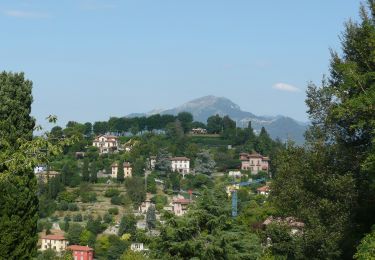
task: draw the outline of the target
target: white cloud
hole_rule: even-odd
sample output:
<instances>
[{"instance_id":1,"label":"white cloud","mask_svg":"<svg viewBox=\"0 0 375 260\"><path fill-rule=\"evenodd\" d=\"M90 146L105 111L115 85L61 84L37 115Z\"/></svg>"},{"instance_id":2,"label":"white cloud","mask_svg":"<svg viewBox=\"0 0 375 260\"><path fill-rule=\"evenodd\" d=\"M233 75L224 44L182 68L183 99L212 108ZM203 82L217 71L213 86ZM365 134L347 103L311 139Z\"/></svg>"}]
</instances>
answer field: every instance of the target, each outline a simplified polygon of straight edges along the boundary
<instances>
[{"instance_id":1,"label":"white cloud","mask_svg":"<svg viewBox=\"0 0 375 260\"><path fill-rule=\"evenodd\" d=\"M4 11L4 14L11 17L20 18L45 18L49 17L49 15L45 13L34 12L18 10L6 10L8 11Z\"/></svg>"},{"instance_id":2,"label":"white cloud","mask_svg":"<svg viewBox=\"0 0 375 260\"><path fill-rule=\"evenodd\" d=\"M298 88L292 85L285 83L277 83L273 85L273 88L281 91L292 92L298 92L302 91Z\"/></svg>"}]
</instances>

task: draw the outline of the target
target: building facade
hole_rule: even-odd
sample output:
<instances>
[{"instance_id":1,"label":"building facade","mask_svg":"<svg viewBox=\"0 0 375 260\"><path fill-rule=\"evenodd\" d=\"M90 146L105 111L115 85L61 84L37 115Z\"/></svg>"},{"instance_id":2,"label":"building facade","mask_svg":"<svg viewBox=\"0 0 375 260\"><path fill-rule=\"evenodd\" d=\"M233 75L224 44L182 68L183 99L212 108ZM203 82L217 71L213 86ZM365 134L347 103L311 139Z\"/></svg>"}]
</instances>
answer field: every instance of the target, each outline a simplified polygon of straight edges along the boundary
<instances>
[{"instance_id":1,"label":"building facade","mask_svg":"<svg viewBox=\"0 0 375 260\"><path fill-rule=\"evenodd\" d=\"M190 173L190 159L186 157L174 157L170 159L171 161L171 168L173 172L176 172L184 174L189 173Z\"/></svg>"},{"instance_id":2,"label":"building facade","mask_svg":"<svg viewBox=\"0 0 375 260\"><path fill-rule=\"evenodd\" d=\"M117 150L119 146L118 137L109 135L99 135L94 139L93 144L94 147L98 147L99 148L99 152L100 154L104 154L116 151Z\"/></svg>"},{"instance_id":3,"label":"building facade","mask_svg":"<svg viewBox=\"0 0 375 260\"><path fill-rule=\"evenodd\" d=\"M128 162L124 162L123 165L124 174L124 178L131 178L132 176L132 167L130 163ZM117 178L117 176L119 168L119 164L118 163L114 163L110 166L112 167L111 176L113 178Z\"/></svg>"},{"instance_id":4,"label":"building facade","mask_svg":"<svg viewBox=\"0 0 375 260\"><path fill-rule=\"evenodd\" d=\"M94 258L94 250L91 248L87 246L72 245L68 247L69 248L67 249L72 251L72 255L74 260L93 260Z\"/></svg>"},{"instance_id":5,"label":"building facade","mask_svg":"<svg viewBox=\"0 0 375 260\"><path fill-rule=\"evenodd\" d=\"M257 174L261 171L269 172L269 158L261 155L258 153L254 152L250 154L248 153L242 153L240 154L241 166L241 170L247 170L251 171L252 174Z\"/></svg>"},{"instance_id":6,"label":"building facade","mask_svg":"<svg viewBox=\"0 0 375 260\"><path fill-rule=\"evenodd\" d=\"M188 206L192 201L190 199L178 198L177 198L172 201L172 209L173 213L177 216L181 216L183 215L187 212Z\"/></svg>"},{"instance_id":7,"label":"building facade","mask_svg":"<svg viewBox=\"0 0 375 260\"><path fill-rule=\"evenodd\" d=\"M64 236L60 235L51 235L53 234L49 235L42 236L41 241L42 239L42 244L40 250L43 251L48 250L46 249L51 249L58 253L62 252L66 250L68 245L68 241Z\"/></svg>"}]
</instances>

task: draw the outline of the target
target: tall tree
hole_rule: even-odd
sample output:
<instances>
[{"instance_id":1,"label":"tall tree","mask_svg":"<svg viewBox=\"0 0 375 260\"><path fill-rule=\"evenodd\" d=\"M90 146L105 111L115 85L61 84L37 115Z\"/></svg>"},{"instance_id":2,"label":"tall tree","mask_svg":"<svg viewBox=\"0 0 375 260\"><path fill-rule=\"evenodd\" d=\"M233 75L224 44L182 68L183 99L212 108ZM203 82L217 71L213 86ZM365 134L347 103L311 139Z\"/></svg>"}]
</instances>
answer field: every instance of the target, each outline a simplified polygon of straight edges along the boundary
<instances>
[{"instance_id":1,"label":"tall tree","mask_svg":"<svg viewBox=\"0 0 375 260\"><path fill-rule=\"evenodd\" d=\"M312 125L306 135L308 145L306 149L288 147L288 152L279 158L280 162L276 169L276 181L272 189L275 204L283 214L293 215L302 219L306 223L303 240L309 242L300 244L304 258L352 258L357 244L362 236L367 232L374 223L375 215L375 181L375 131L375 0L368 0L368 12L365 7L361 7L360 15L361 21L357 23L352 21L347 22L342 37L342 55L332 51L330 74L329 80L324 79L320 87L310 84L308 88L306 104L310 107L308 111Z\"/></svg>"},{"instance_id":2,"label":"tall tree","mask_svg":"<svg viewBox=\"0 0 375 260\"><path fill-rule=\"evenodd\" d=\"M15 172L10 172L6 165L0 163L0 252L0 258L7 259L22 259L31 258L35 251L37 240L37 226L38 210L37 185L33 170L30 166ZM32 99L32 81L26 80L23 73L13 73L1 72L0 77L0 134L1 138L0 145L0 154L3 153L11 154L19 149L24 140L31 140L34 126L34 119L30 116Z\"/></svg>"},{"instance_id":3,"label":"tall tree","mask_svg":"<svg viewBox=\"0 0 375 260\"><path fill-rule=\"evenodd\" d=\"M83 181L88 182L90 180L89 165L89 160L86 158L85 158L81 169L82 173L82 179Z\"/></svg>"},{"instance_id":4,"label":"tall tree","mask_svg":"<svg viewBox=\"0 0 375 260\"><path fill-rule=\"evenodd\" d=\"M207 150L204 150L197 154L197 157L195 161L195 168L196 172L210 175L213 171L215 167L216 164L215 161Z\"/></svg>"},{"instance_id":5,"label":"tall tree","mask_svg":"<svg viewBox=\"0 0 375 260\"><path fill-rule=\"evenodd\" d=\"M156 216L155 209L154 205L150 205L146 213L146 221L147 229L150 230L154 229L156 226Z\"/></svg>"},{"instance_id":6,"label":"tall tree","mask_svg":"<svg viewBox=\"0 0 375 260\"><path fill-rule=\"evenodd\" d=\"M97 182L97 170L98 172L97 164L96 162L92 162L90 166L90 182L95 183Z\"/></svg>"},{"instance_id":7,"label":"tall tree","mask_svg":"<svg viewBox=\"0 0 375 260\"><path fill-rule=\"evenodd\" d=\"M118 165L117 180L118 181L121 183L124 181L124 163L125 162L121 161L120 162Z\"/></svg>"}]
</instances>

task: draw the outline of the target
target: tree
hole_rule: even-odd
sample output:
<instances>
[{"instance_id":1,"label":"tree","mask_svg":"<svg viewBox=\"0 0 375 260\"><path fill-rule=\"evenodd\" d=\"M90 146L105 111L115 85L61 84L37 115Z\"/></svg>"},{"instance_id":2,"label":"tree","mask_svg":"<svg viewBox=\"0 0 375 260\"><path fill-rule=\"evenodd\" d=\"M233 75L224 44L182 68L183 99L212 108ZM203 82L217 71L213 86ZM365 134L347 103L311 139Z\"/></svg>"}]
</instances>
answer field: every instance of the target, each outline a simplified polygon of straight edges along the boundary
<instances>
[{"instance_id":1,"label":"tree","mask_svg":"<svg viewBox=\"0 0 375 260\"><path fill-rule=\"evenodd\" d=\"M306 150L289 145L286 152L279 157L276 169L276 178L271 192L276 208L284 215L291 215L299 218L306 223L302 239L309 243L299 243L303 258L342 258L347 259L352 258L357 244L362 236L370 231L375 215L375 192L374 188L375 156L375 136L374 132L375 126L375 59L375 4L374 0L368 0L369 12L362 6L360 15L361 23L350 21L345 25L345 30L342 37L342 56L332 51L329 79L323 79L321 87L309 84L306 99L311 125L306 134L307 144Z\"/></svg>"},{"instance_id":2,"label":"tree","mask_svg":"<svg viewBox=\"0 0 375 260\"><path fill-rule=\"evenodd\" d=\"M139 252L135 252L131 250L128 250L121 256L120 260L145 260L149 258L146 258L143 254Z\"/></svg>"},{"instance_id":3,"label":"tree","mask_svg":"<svg viewBox=\"0 0 375 260\"><path fill-rule=\"evenodd\" d=\"M80 236L80 245L93 247L95 244L96 239L96 235L90 231L86 229L84 230L83 230Z\"/></svg>"},{"instance_id":4,"label":"tree","mask_svg":"<svg viewBox=\"0 0 375 260\"><path fill-rule=\"evenodd\" d=\"M155 207L152 205L151 204L146 213L146 221L147 229L150 230L154 229L156 225L156 220Z\"/></svg>"},{"instance_id":5,"label":"tree","mask_svg":"<svg viewBox=\"0 0 375 260\"><path fill-rule=\"evenodd\" d=\"M131 177L133 178L127 178L125 182L125 186L127 190L127 193L132 201L135 207L137 207L145 200L146 196L145 188L144 186L144 182L142 178L135 176Z\"/></svg>"},{"instance_id":6,"label":"tree","mask_svg":"<svg viewBox=\"0 0 375 260\"><path fill-rule=\"evenodd\" d=\"M155 165L155 169L156 169L163 172L168 172L171 170L171 166L170 155L167 149L165 148L161 148L158 153L157 156Z\"/></svg>"},{"instance_id":7,"label":"tree","mask_svg":"<svg viewBox=\"0 0 375 260\"><path fill-rule=\"evenodd\" d=\"M97 182L97 174L98 170L97 168L97 164L96 162L92 162L90 168L90 182L95 183Z\"/></svg>"},{"instance_id":8,"label":"tree","mask_svg":"<svg viewBox=\"0 0 375 260\"><path fill-rule=\"evenodd\" d=\"M83 228L80 224L74 223L70 225L69 224L69 229L67 234L67 238L70 244L79 244L81 239L81 235L84 229Z\"/></svg>"},{"instance_id":9,"label":"tree","mask_svg":"<svg viewBox=\"0 0 375 260\"><path fill-rule=\"evenodd\" d=\"M197 157L195 161L195 168L196 172L205 174L210 175L213 171L215 167L216 164L209 152L207 150L203 150L203 151L197 154Z\"/></svg>"},{"instance_id":10,"label":"tree","mask_svg":"<svg viewBox=\"0 0 375 260\"><path fill-rule=\"evenodd\" d=\"M122 161L121 160L118 166L117 178L117 182L118 181L121 183L123 183L124 179L124 162Z\"/></svg>"},{"instance_id":11,"label":"tree","mask_svg":"<svg viewBox=\"0 0 375 260\"><path fill-rule=\"evenodd\" d=\"M86 159L84 159L83 165L81 171L82 169L82 180L86 182L88 182L90 180L89 165L89 161L86 157Z\"/></svg>"},{"instance_id":12,"label":"tree","mask_svg":"<svg viewBox=\"0 0 375 260\"><path fill-rule=\"evenodd\" d=\"M373 231L365 236L361 241L361 242L357 248L357 251L354 257L356 259L362 260L366 260L371 259L371 260L375 259L375 232L373 229Z\"/></svg>"},{"instance_id":13,"label":"tree","mask_svg":"<svg viewBox=\"0 0 375 260\"><path fill-rule=\"evenodd\" d=\"M92 123L88 122L87 122L83 125L85 126L84 135L89 136L91 136L93 131L93 127Z\"/></svg>"},{"instance_id":14,"label":"tree","mask_svg":"<svg viewBox=\"0 0 375 260\"><path fill-rule=\"evenodd\" d=\"M135 216L132 214L125 214L121 219L120 225L119 228L118 235L121 236L126 233L128 233L132 235L134 235L136 231L136 226L137 222Z\"/></svg>"},{"instance_id":15,"label":"tree","mask_svg":"<svg viewBox=\"0 0 375 260\"><path fill-rule=\"evenodd\" d=\"M217 115L209 117L207 120L207 129L208 133L215 134L220 134L223 128L222 118L217 114Z\"/></svg>"},{"instance_id":16,"label":"tree","mask_svg":"<svg viewBox=\"0 0 375 260\"><path fill-rule=\"evenodd\" d=\"M11 172L11 168L4 164L22 145L25 140L31 141L35 120L30 116L32 99L32 82L25 79L23 73L13 73L1 72L0 77L0 134L1 138L0 145L0 218L0 234L1 238L0 253L0 258L9 259L31 258L35 251L38 237L36 232L38 215L37 183L31 166Z\"/></svg>"},{"instance_id":17,"label":"tree","mask_svg":"<svg viewBox=\"0 0 375 260\"><path fill-rule=\"evenodd\" d=\"M193 121L193 115L191 113L187 112L180 112L179 114L178 112L177 118L181 124L181 125L185 134L186 133L191 129L191 124Z\"/></svg>"}]
</instances>

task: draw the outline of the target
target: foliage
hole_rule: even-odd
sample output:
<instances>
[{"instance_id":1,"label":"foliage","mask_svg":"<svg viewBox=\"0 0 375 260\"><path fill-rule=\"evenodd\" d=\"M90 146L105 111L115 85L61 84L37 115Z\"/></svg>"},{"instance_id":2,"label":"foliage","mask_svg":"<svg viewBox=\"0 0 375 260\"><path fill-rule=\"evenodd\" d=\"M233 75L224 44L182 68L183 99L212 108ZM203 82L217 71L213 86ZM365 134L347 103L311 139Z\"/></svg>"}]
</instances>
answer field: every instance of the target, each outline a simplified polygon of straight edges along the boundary
<instances>
[{"instance_id":1,"label":"foliage","mask_svg":"<svg viewBox=\"0 0 375 260\"><path fill-rule=\"evenodd\" d=\"M70 225L69 224L69 229L66 236L70 244L75 245L73 244L78 244L80 243L81 235L84 229L83 228L80 224L74 223Z\"/></svg>"},{"instance_id":2,"label":"foliage","mask_svg":"<svg viewBox=\"0 0 375 260\"><path fill-rule=\"evenodd\" d=\"M137 222L134 215L132 214L125 214L121 219L120 225L119 228L118 235L121 236L126 233L128 233L132 235L135 234L136 228L136 224Z\"/></svg>"},{"instance_id":3,"label":"foliage","mask_svg":"<svg viewBox=\"0 0 375 260\"><path fill-rule=\"evenodd\" d=\"M195 168L196 172L205 174L210 175L213 171L215 167L216 164L209 152L206 150L203 151L197 154L197 157L195 161Z\"/></svg>"},{"instance_id":4,"label":"foliage","mask_svg":"<svg viewBox=\"0 0 375 260\"><path fill-rule=\"evenodd\" d=\"M147 259L143 254L139 252L135 252L131 250L127 250L121 257L120 260L145 260Z\"/></svg>"},{"instance_id":5,"label":"foliage","mask_svg":"<svg viewBox=\"0 0 375 260\"><path fill-rule=\"evenodd\" d=\"M86 229L84 230L83 230L80 236L80 245L93 247L95 245L96 239L96 235L92 232Z\"/></svg>"},{"instance_id":6,"label":"foliage","mask_svg":"<svg viewBox=\"0 0 375 260\"><path fill-rule=\"evenodd\" d=\"M115 208L110 208L108 209L108 213L111 215L118 215L119 211L117 207L113 207Z\"/></svg>"},{"instance_id":7,"label":"foliage","mask_svg":"<svg viewBox=\"0 0 375 260\"><path fill-rule=\"evenodd\" d=\"M146 225L148 230L151 230L155 228L156 226L156 219L155 206L151 205L150 205L146 213Z\"/></svg>"},{"instance_id":8,"label":"foliage","mask_svg":"<svg viewBox=\"0 0 375 260\"><path fill-rule=\"evenodd\" d=\"M360 244L357 248L357 251L354 257L355 259L364 260L374 260L375 258L375 231L373 230L372 232L368 234L362 239Z\"/></svg>"},{"instance_id":9,"label":"foliage","mask_svg":"<svg viewBox=\"0 0 375 260\"><path fill-rule=\"evenodd\" d=\"M144 186L144 182L142 178L135 176L131 178L127 178L125 182L125 186L127 191L127 193L132 201L135 207L137 207L145 200L146 196L145 188Z\"/></svg>"},{"instance_id":10,"label":"foliage","mask_svg":"<svg viewBox=\"0 0 375 260\"><path fill-rule=\"evenodd\" d=\"M111 188L107 190L106 190L104 194L105 197L112 197L120 195L120 191L116 189Z\"/></svg>"}]
</instances>

